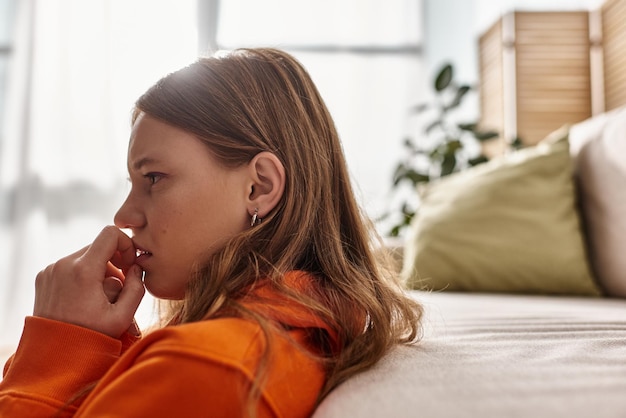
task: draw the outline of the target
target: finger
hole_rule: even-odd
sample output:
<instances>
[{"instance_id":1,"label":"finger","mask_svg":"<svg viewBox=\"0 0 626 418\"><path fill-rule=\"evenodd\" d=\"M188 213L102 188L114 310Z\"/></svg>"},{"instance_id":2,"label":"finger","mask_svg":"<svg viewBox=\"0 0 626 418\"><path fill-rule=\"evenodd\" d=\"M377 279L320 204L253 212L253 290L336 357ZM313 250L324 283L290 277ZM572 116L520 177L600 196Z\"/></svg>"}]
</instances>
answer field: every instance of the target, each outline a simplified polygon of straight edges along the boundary
<instances>
[{"instance_id":1,"label":"finger","mask_svg":"<svg viewBox=\"0 0 626 418\"><path fill-rule=\"evenodd\" d=\"M119 295L123 288L123 284L121 280L116 277L109 277L104 278L103 284L103 288L104 292L108 299L110 303L115 303L118 299Z\"/></svg>"},{"instance_id":2,"label":"finger","mask_svg":"<svg viewBox=\"0 0 626 418\"><path fill-rule=\"evenodd\" d=\"M128 314L132 317L136 311L145 293L145 288L142 279L143 273L141 269L138 265L133 265L129 270L126 276L123 287L116 302L116 306L120 308L123 314Z\"/></svg>"},{"instance_id":3,"label":"finger","mask_svg":"<svg viewBox=\"0 0 626 418\"><path fill-rule=\"evenodd\" d=\"M88 245L73 253L63 258L78 258L82 256L86 253L90 246Z\"/></svg>"},{"instance_id":4,"label":"finger","mask_svg":"<svg viewBox=\"0 0 626 418\"><path fill-rule=\"evenodd\" d=\"M125 278L125 276L124 272L117 268L113 263L109 262L108 262L106 266L106 270L105 275L108 276L106 277L111 276L115 277L119 279L123 282Z\"/></svg>"},{"instance_id":5,"label":"finger","mask_svg":"<svg viewBox=\"0 0 626 418\"><path fill-rule=\"evenodd\" d=\"M136 253L133 245L133 255L132 259L128 256L127 259L124 259L124 256L118 251L111 257L110 262L113 266L120 266L119 270L126 274L127 270L133 265L136 259Z\"/></svg>"},{"instance_id":6,"label":"finger","mask_svg":"<svg viewBox=\"0 0 626 418\"><path fill-rule=\"evenodd\" d=\"M136 250L130 237L117 228L112 226L106 226L96 238L92 244L86 251L82 257L86 260L97 264L104 265L108 262L115 260L114 265L120 269L125 270L134 264L136 256Z\"/></svg>"}]
</instances>

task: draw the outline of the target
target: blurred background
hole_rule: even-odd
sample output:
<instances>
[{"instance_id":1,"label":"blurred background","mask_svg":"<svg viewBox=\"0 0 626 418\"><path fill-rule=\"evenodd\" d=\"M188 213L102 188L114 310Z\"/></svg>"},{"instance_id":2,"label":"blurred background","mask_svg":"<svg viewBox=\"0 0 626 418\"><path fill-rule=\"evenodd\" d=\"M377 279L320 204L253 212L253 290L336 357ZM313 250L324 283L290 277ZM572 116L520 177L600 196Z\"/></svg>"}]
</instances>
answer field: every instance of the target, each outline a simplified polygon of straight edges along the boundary
<instances>
[{"instance_id":1,"label":"blurred background","mask_svg":"<svg viewBox=\"0 0 626 418\"><path fill-rule=\"evenodd\" d=\"M414 105L428 99L432 76L446 61L454 64L456 78L471 85L477 82L477 39L494 21L510 10L587 10L595 8L602 0L499 0L263 0L17 0L0 0L0 249L0 346L14 346L20 334L24 316L32 312L35 275L48 264L90 243L103 226L109 223L127 193L126 153L131 109L136 98L160 77L212 51L247 46L270 46L285 49L302 61L312 75L335 118L359 199L366 212L375 220L389 209L393 171L402 153L402 140L417 129L406 111ZM475 92L469 93L458 118L476 119L479 109ZM141 326L150 324L152 301L147 296L137 316Z\"/></svg>"}]
</instances>

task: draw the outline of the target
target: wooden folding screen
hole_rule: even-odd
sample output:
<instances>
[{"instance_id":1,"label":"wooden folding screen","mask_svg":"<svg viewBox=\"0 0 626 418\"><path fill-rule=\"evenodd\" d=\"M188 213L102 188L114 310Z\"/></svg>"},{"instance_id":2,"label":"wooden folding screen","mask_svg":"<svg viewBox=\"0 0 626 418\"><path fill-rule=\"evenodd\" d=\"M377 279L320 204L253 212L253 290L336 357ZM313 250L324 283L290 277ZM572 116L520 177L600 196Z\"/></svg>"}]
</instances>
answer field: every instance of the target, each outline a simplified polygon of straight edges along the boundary
<instances>
[{"instance_id":1,"label":"wooden folding screen","mask_svg":"<svg viewBox=\"0 0 626 418\"><path fill-rule=\"evenodd\" d=\"M535 144L551 132L565 124L578 122L591 116L589 16L587 11L549 12L524 12L516 11L504 16L479 38L481 126L498 130L507 142L518 136L526 145Z\"/></svg>"},{"instance_id":2,"label":"wooden folding screen","mask_svg":"<svg viewBox=\"0 0 626 418\"><path fill-rule=\"evenodd\" d=\"M600 11L602 23L602 40L604 75L604 90L605 110L610 110L626 104L626 0L607 0L602 6Z\"/></svg>"}]
</instances>

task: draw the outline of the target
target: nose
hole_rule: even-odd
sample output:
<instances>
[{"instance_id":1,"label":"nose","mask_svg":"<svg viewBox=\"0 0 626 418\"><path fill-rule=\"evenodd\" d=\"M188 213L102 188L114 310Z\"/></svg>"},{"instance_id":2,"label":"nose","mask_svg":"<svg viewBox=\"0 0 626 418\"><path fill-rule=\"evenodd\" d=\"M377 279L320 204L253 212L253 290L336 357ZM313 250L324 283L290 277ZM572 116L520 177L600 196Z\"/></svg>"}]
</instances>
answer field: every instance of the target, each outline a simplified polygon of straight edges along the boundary
<instances>
[{"instance_id":1,"label":"nose","mask_svg":"<svg viewBox=\"0 0 626 418\"><path fill-rule=\"evenodd\" d=\"M118 210L114 217L114 223L117 227L131 229L133 231L144 226L146 222L145 216L137 202L133 197L131 192Z\"/></svg>"}]
</instances>

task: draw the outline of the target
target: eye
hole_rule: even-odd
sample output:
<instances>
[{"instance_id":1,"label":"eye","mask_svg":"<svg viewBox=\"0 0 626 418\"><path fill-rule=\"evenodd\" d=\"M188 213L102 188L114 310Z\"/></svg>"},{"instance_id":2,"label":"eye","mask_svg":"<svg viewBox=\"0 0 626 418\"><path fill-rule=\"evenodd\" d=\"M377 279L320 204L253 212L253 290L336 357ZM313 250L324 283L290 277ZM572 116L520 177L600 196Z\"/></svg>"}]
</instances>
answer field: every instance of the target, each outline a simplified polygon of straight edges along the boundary
<instances>
[{"instance_id":1,"label":"eye","mask_svg":"<svg viewBox=\"0 0 626 418\"><path fill-rule=\"evenodd\" d=\"M160 173L151 172L144 175L144 179L145 177L149 182L152 185L156 184L159 181L165 176L161 173Z\"/></svg>"}]
</instances>

